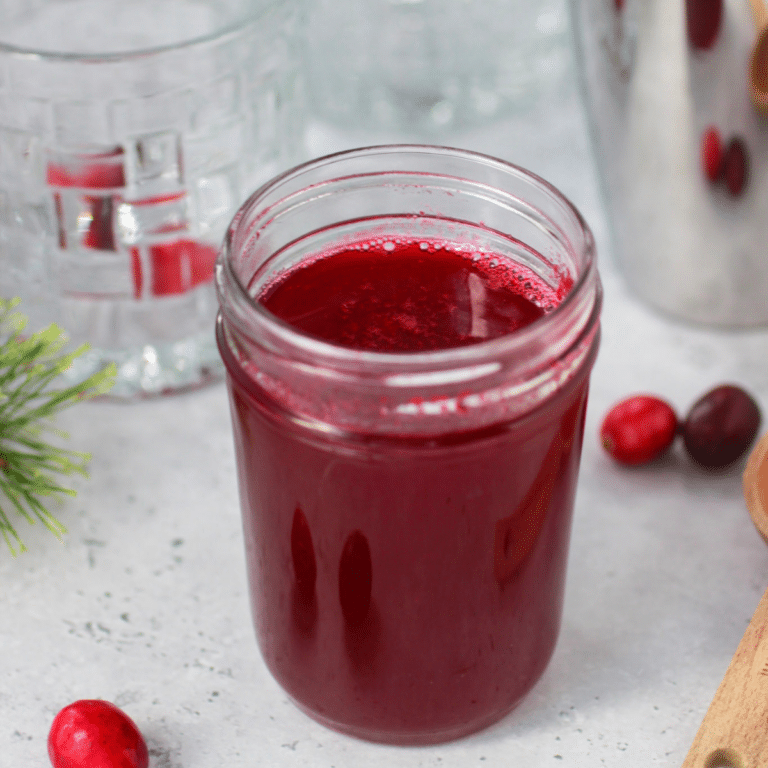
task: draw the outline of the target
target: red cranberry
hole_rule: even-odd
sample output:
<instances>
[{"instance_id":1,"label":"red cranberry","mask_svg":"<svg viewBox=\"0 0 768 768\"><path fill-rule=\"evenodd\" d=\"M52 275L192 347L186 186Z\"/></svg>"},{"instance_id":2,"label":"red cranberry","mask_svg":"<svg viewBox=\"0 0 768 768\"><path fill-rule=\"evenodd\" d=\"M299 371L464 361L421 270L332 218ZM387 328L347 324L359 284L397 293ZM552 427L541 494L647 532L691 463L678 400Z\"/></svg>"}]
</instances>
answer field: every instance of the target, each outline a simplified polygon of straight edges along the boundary
<instances>
[{"instance_id":1,"label":"red cranberry","mask_svg":"<svg viewBox=\"0 0 768 768\"><path fill-rule=\"evenodd\" d=\"M616 9L620 12L623 8L624 4L624 0L614 0Z\"/></svg>"},{"instance_id":2,"label":"red cranberry","mask_svg":"<svg viewBox=\"0 0 768 768\"><path fill-rule=\"evenodd\" d=\"M721 137L719 131L714 126L710 126L705 131L702 137L701 146L701 161L703 170L707 179L712 182L716 182L720 176L723 164L723 149Z\"/></svg>"},{"instance_id":3,"label":"red cranberry","mask_svg":"<svg viewBox=\"0 0 768 768\"><path fill-rule=\"evenodd\" d=\"M54 719L48 738L48 752L53 768L148 768L149 761L146 743L133 721L113 704L102 700L79 700L62 709Z\"/></svg>"},{"instance_id":4,"label":"red cranberry","mask_svg":"<svg viewBox=\"0 0 768 768\"><path fill-rule=\"evenodd\" d=\"M696 49L709 49L715 42L721 25L723 10L723 0L686 0L686 23L689 42Z\"/></svg>"},{"instance_id":5,"label":"red cranberry","mask_svg":"<svg viewBox=\"0 0 768 768\"><path fill-rule=\"evenodd\" d=\"M737 196L741 194L746 185L748 176L748 159L746 145L742 139L735 137L729 143L722 160L723 170L726 185L732 195Z\"/></svg>"},{"instance_id":6,"label":"red cranberry","mask_svg":"<svg viewBox=\"0 0 768 768\"><path fill-rule=\"evenodd\" d=\"M601 426L600 435L604 448L614 459L623 464L634 465L645 463L658 457L669 448L675 437L678 425L677 417L672 407L666 402L657 397L649 395L634 395L618 403L608 412Z\"/></svg>"},{"instance_id":7,"label":"red cranberry","mask_svg":"<svg viewBox=\"0 0 768 768\"><path fill-rule=\"evenodd\" d=\"M761 413L755 400L740 387L732 385L720 385L702 396L691 408L682 426L683 441L687 451L694 461L707 468L720 468L732 464L746 452L756 437L761 419Z\"/></svg>"}]
</instances>

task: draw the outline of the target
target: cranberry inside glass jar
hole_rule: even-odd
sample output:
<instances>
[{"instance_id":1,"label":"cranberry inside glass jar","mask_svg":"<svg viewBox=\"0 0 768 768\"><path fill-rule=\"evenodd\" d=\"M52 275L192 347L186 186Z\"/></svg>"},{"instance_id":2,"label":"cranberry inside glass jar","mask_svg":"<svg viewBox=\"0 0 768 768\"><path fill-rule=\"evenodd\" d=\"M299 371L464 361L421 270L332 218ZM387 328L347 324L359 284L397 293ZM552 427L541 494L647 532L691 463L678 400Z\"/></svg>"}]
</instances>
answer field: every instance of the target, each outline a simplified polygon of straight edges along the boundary
<instances>
[{"instance_id":1,"label":"cranberry inside glass jar","mask_svg":"<svg viewBox=\"0 0 768 768\"><path fill-rule=\"evenodd\" d=\"M356 150L318 159L281 175L252 195L232 221L216 269L220 306L216 335L228 378L253 616L260 650L273 675L302 710L329 727L365 739L398 744L428 744L457 738L485 727L508 713L540 678L553 652L560 625L568 547L590 373L598 347L601 293L592 235L575 208L551 185L515 166L470 152L427 146L385 146Z\"/></svg>"}]
</instances>

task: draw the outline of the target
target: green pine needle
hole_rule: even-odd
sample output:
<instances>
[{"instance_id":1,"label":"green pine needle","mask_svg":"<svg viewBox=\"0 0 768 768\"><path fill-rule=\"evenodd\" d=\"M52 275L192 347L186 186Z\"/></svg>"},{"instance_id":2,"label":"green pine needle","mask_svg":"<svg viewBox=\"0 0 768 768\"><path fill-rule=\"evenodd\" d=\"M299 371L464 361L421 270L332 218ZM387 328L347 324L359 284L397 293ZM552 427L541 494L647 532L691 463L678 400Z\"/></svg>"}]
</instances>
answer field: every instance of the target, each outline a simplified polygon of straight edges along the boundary
<instances>
[{"instance_id":1,"label":"green pine needle","mask_svg":"<svg viewBox=\"0 0 768 768\"><path fill-rule=\"evenodd\" d=\"M57 389L56 380L89 345L83 345L72 352L61 352L67 340L62 330L55 325L25 336L26 318L15 310L20 299L5 300L0 297L0 532L12 554L27 550L10 519L12 511L32 524L37 520L59 538L66 532L65 527L49 512L44 501L75 495L75 491L62 485L59 478L75 474L86 476L90 454L66 449L46 441L47 432L65 440L69 435L54 428L51 420L56 414L74 404L109 392L116 375L116 366L112 364L75 385Z\"/></svg>"}]
</instances>

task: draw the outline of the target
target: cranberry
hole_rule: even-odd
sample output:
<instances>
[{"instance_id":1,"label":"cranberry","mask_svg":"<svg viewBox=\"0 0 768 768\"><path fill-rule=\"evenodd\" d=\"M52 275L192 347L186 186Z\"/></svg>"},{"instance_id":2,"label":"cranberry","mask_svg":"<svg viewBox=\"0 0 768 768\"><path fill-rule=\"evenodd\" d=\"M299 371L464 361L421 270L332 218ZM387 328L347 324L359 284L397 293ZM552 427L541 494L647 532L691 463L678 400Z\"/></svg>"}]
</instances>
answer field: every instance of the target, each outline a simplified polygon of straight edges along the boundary
<instances>
[{"instance_id":1,"label":"cranberry","mask_svg":"<svg viewBox=\"0 0 768 768\"><path fill-rule=\"evenodd\" d=\"M682 426L683 441L688 454L699 464L708 468L720 468L732 464L744 454L755 439L761 420L760 410L754 399L740 387L733 385L720 385L702 396L691 408Z\"/></svg>"},{"instance_id":2,"label":"cranberry","mask_svg":"<svg viewBox=\"0 0 768 768\"><path fill-rule=\"evenodd\" d=\"M723 148L720 133L714 126L710 126L705 131L702 137L701 146L701 160L704 173L707 179L712 182L716 182L719 178L723 167Z\"/></svg>"},{"instance_id":3,"label":"cranberry","mask_svg":"<svg viewBox=\"0 0 768 768\"><path fill-rule=\"evenodd\" d=\"M48 738L48 752L53 768L148 768L149 761L146 743L133 721L115 705L103 700L79 700L62 709L54 719Z\"/></svg>"},{"instance_id":4,"label":"cranberry","mask_svg":"<svg viewBox=\"0 0 768 768\"><path fill-rule=\"evenodd\" d=\"M614 0L617 11L621 11L623 8L624 4L624 0Z\"/></svg>"},{"instance_id":5,"label":"cranberry","mask_svg":"<svg viewBox=\"0 0 768 768\"><path fill-rule=\"evenodd\" d=\"M726 185L732 195L737 196L741 194L746 184L748 176L748 159L746 145L742 139L735 137L729 143L724 155L722 163L723 167L723 173Z\"/></svg>"},{"instance_id":6,"label":"cranberry","mask_svg":"<svg viewBox=\"0 0 768 768\"><path fill-rule=\"evenodd\" d=\"M669 404L657 397L649 395L634 395L613 406L604 419L600 432L602 443L607 452L620 463L631 465L646 463L660 456L672 443L677 432L678 422L675 412Z\"/></svg>"},{"instance_id":7,"label":"cranberry","mask_svg":"<svg viewBox=\"0 0 768 768\"><path fill-rule=\"evenodd\" d=\"M709 49L715 42L721 25L723 9L723 0L686 0L686 25L689 42L696 49Z\"/></svg>"}]
</instances>

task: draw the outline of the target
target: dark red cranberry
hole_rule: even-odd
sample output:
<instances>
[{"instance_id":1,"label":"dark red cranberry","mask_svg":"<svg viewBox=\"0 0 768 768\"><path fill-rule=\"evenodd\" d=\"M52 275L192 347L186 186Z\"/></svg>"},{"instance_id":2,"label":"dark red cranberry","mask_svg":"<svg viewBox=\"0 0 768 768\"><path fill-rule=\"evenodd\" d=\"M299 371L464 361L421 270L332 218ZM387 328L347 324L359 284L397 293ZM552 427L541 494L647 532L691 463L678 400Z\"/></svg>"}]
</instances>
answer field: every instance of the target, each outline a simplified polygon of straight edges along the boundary
<instances>
[{"instance_id":1,"label":"dark red cranberry","mask_svg":"<svg viewBox=\"0 0 768 768\"><path fill-rule=\"evenodd\" d=\"M634 395L616 404L605 417L601 427L600 434L604 448L614 459L623 464L634 465L645 463L658 457L667 450L674 440L677 431L678 421L674 410L668 403L655 396L647 395Z\"/></svg>"},{"instance_id":2,"label":"dark red cranberry","mask_svg":"<svg viewBox=\"0 0 768 768\"><path fill-rule=\"evenodd\" d=\"M735 196L739 196L745 188L748 178L748 157L746 145L742 139L735 137L729 143L725 151L722 163L723 167L723 173L726 185L731 194Z\"/></svg>"},{"instance_id":3,"label":"dark red cranberry","mask_svg":"<svg viewBox=\"0 0 768 768\"><path fill-rule=\"evenodd\" d=\"M723 147L721 137L719 131L714 126L710 126L704 132L702 136L701 147L701 161L703 170L706 177L710 182L716 182L719 178L721 174L723 165Z\"/></svg>"},{"instance_id":4,"label":"dark red cranberry","mask_svg":"<svg viewBox=\"0 0 768 768\"><path fill-rule=\"evenodd\" d=\"M356 530L351 533L346 541L341 555L339 569L339 594L342 611L347 622L352 625L358 625L363 622L368 612L371 599L372 577L372 566L370 548L367 539L362 532Z\"/></svg>"},{"instance_id":5,"label":"dark red cranberry","mask_svg":"<svg viewBox=\"0 0 768 768\"><path fill-rule=\"evenodd\" d=\"M730 465L746 453L756 437L761 421L760 409L754 399L740 387L733 385L720 385L702 396L691 408L682 426L683 442L688 453L695 462L707 468L720 468Z\"/></svg>"},{"instance_id":6,"label":"dark red cranberry","mask_svg":"<svg viewBox=\"0 0 768 768\"><path fill-rule=\"evenodd\" d=\"M686 25L689 42L696 49L708 49L713 46L718 34L721 25L723 12L723 0L686 0Z\"/></svg>"},{"instance_id":7,"label":"dark red cranberry","mask_svg":"<svg viewBox=\"0 0 768 768\"><path fill-rule=\"evenodd\" d=\"M614 0L615 6L617 10L617 11L621 11L623 8L624 4L624 0Z\"/></svg>"},{"instance_id":8,"label":"dark red cranberry","mask_svg":"<svg viewBox=\"0 0 768 768\"><path fill-rule=\"evenodd\" d=\"M143 737L133 721L115 705L103 700L79 700L62 709L55 717L48 736L48 752L53 768L148 768L149 760L147 747Z\"/></svg>"}]
</instances>

